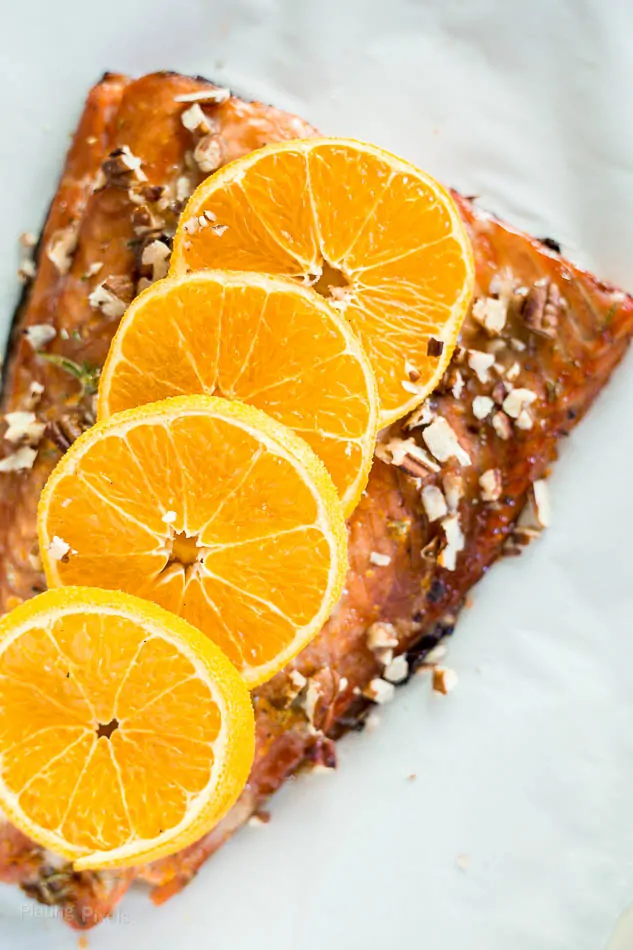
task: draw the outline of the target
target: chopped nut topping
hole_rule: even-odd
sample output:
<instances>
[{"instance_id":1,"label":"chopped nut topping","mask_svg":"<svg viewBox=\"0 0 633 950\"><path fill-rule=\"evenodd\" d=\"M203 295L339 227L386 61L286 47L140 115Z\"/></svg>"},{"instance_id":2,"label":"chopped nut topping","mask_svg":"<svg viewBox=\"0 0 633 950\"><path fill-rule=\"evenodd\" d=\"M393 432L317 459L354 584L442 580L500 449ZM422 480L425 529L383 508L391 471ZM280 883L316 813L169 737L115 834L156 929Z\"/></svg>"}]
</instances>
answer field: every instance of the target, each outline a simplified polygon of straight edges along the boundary
<instances>
[{"instance_id":1,"label":"chopped nut topping","mask_svg":"<svg viewBox=\"0 0 633 950\"><path fill-rule=\"evenodd\" d=\"M169 268L169 260L171 255L171 251L168 245L162 241L158 240L154 240L144 248L141 257L141 264L145 267L151 267L152 273L151 280L156 281L163 278L167 275Z\"/></svg>"},{"instance_id":2,"label":"chopped nut topping","mask_svg":"<svg viewBox=\"0 0 633 950\"><path fill-rule=\"evenodd\" d=\"M24 334L27 340L35 351L41 350L50 342L54 339L57 334L56 328L48 324L35 324L28 327L24 330Z\"/></svg>"},{"instance_id":3,"label":"chopped nut topping","mask_svg":"<svg viewBox=\"0 0 633 950\"><path fill-rule=\"evenodd\" d=\"M528 409L523 409L520 413L515 423L517 427L523 430L530 430L533 426L533 419L531 414Z\"/></svg>"},{"instance_id":4,"label":"chopped nut topping","mask_svg":"<svg viewBox=\"0 0 633 950\"><path fill-rule=\"evenodd\" d=\"M54 535L47 548L48 553L53 560L64 562L68 561L71 552L71 548L69 544L59 536ZM74 550L72 553L76 553Z\"/></svg>"},{"instance_id":5,"label":"chopped nut topping","mask_svg":"<svg viewBox=\"0 0 633 950\"><path fill-rule=\"evenodd\" d=\"M492 425L494 430L498 437L505 441L510 440L512 433L512 429L510 421L507 415L501 411L497 411L492 418Z\"/></svg>"},{"instance_id":6,"label":"chopped nut topping","mask_svg":"<svg viewBox=\"0 0 633 950\"><path fill-rule=\"evenodd\" d=\"M511 382L514 382L518 377L520 373L521 369L519 362L514 362L505 372L505 378Z\"/></svg>"},{"instance_id":7,"label":"chopped nut topping","mask_svg":"<svg viewBox=\"0 0 633 950\"><path fill-rule=\"evenodd\" d=\"M447 656L448 651L446 646L442 643L438 643L425 655L423 665L428 666L434 666L436 665Z\"/></svg>"},{"instance_id":8,"label":"chopped nut topping","mask_svg":"<svg viewBox=\"0 0 633 950\"><path fill-rule=\"evenodd\" d=\"M511 270L504 268L493 275L490 282L489 289L489 293L497 295L501 299L508 302L517 291L515 287L515 279Z\"/></svg>"},{"instance_id":9,"label":"chopped nut topping","mask_svg":"<svg viewBox=\"0 0 633 950\"><path fill-rule=\"evenodd\" d=\"M507 317L507 302L502 299L496 299L492 297L482 297L475 301L472 310L472 315L484 328L492 336L498 336L505 326Z\"/></svg>"},{"instance_id":10,"label":"chopped nut topping","mask_svg":"<svg viewBox=\"0 0 633 950\"><path fill-rule=\"evenodd\" d=\"M77 418L70 415L66 415L48 424L47 437L64 453L82 433L85 429L80 423ZM65 506L66 502L61 505Z\"/></svg>"},{"instance_id":11,"label":"chopped nut topping","mask_svg":"<svg viewBox=\"0 0 633 950\"><path fill-rule=\"evenodd\" d=\"M307 678L302 675L298 670L291 670L288 674L286 682L284 683L282 709L290 706L297 698L307 684Z\"/></svg>"},{"instance_id":12,"label":"chopped nut topping","mask_svg":"<svg viewBox=\"0 0 633 950\"><path fill-rule=\"evenodd\" d=\"M454 571L456 567L457 556L465 548L465 539L459 523L459 518L456 514L452 514L442 520L441 525L445 534L447 544L440 553L438 559L438 563L447 570Z\"/></svg>"},{"instance_id":13,"label":"chopped nut topping","mask_svg":"<svg viewBox=\"0 0 633 950\"><path fill-rule=\"evenodd\" d=\"M470 457L460 444L454 431L444 418L436 418L421 434L432 455L440 462L445 462L454 456L462 465L471 465Z\"/></svg>"},{"instance_id":14,"label":"chopped nut topping","mask_svg":"<svg viewBox=\"0 0 633 950\"><path fill-rule=\"evenodd\" d=\"M405 426L409 430L419 426L429 425L435 417L435 412L429 407L428 400L424 402L413 411L406 421Z\"/></svg>"},{"instance_id":15,"label":"chopped nut topping","mask_svg":"<svg viewBox=\"0 0 633 950\"><path fill-rule=\"evenodd\" d=\"M103 262L97 261L90 265L87 270L85 276L89 278L96 275L103 267Z\"/></svg>"},{"instance_id":16,"label":"chopped nut topping","mask_svg":"<svg viewBox=\"0 0 633 950\"><path fill-rule=\"evenodd\" d=\"M202 134L208 134L211 130L211 124L197 101L181 113L181 119L182 125L192 133L198 132Z\"/></svg>"},{"instance_id":17,"label":"chopped nut topping","mask_svg":"<svg viewBox=\"0 0 633 950\"><path fill-rule=\"evenodd\" d=\"M288 676L292 690L293 690L297 696L301 690L307 685L307 678L301 674L298 670L291 670Z\"/></svg>"},{"instance_id":18,"label":"chopped nut topping","mask_svg":"<svg viewBox=\"0 0 633 950\"><path fill-rule=\"evenodd\" d=\"M525 545L540 535L541 531L550 524L551 516L551 509L548 486L544 479L539 479L533 483L530 493L524 507L521 512L514 527L512 535L507 543L508 553L520 553L515 549L517 545Z\"/></svg>"},{"instance_id":19,"label":"chopped nut topping","mask_svg":"<svg viewBox=\"0 0 633 950\"><path fill-rule=\"evenodd\" d=\"M546 279L541 279L531 288L524 300L522 314L526 326L535 333L551 338L555 338L557 333L559 313L563 303L558 286Z\"/></svg>"},{"instance_id":20,"label":"chopped nut topping","mask_svg":"<svg viewBox=\"0 0 633 950\"><path fill-rule=\"evenodd\" d=\"M373 678L363 692L367 698L378 704L384 704L392 700L395 693L395 689L394 685L380 678Z\"/></svg>"},{"instance_id":21,"label":"chopped nut topping","mask_svg":"<svg viewBox=\"0 0 633 950\"><path fill-rule=\"evenodd\" d=\"M69 272L77 245L78 233L78 224L73 224L61 229L57 230L52 236L48 245L46 253L48 258L52 261L60 275L65 275Z\"/></svg>"},{"instance_id":22,"label":"chopped nut topping","mask_svg":"<svg viewBox=\"0 0 633 950\"><path fill-rule=\"evenodd\" d=\"M37 406L41 400L41 397L44 392L45 388L42 384L34 380L32 380L30 384L28 393L24 401L25 407L26 409L31 410Z\"/></svg>"},{"instance_id":23,"label":"chopped nut topping","mask_svg":"<svg viewBox=\"0 0 633 950\"><path fill-rule=\"evenodd\" d=\"M150 203L159 203L163 199L165 192L165 186L161 185L145 185L138 190L142 199Z\"/></svg>"},{"instance_id":24,"label":"chopped nut topping","mask_svg":"<svg viewBox=\"0 0 633 950\"><path fill-rule=\"evenodd\" d=\"M0 472L6 473L9 472L15 472L30 469L33 467L37 454L37 449L26 446L22 446L13 453L0 461Z\"/></svg>"},{"instance_id":25,"label":"chopped nut topping","mask_svg":"<svg viewBox=\"0 0 633 950\"><path fill-rule=\"evenodd\" d=\"M491 396L496 403L500 405L502 404L506 396L510 391L511 387L501 380L499 380L495 385L492 390Z\"/></svg>"},{"instance_id":26,"label":"chopped nut topping","mask_svg":"<svg viewBox=\"0 0 633 950\"><path fill-rule=\"evenodd\" d=\"M183 175L176 180L176 200L179 202L184 202L189 198L195 189L195 182L191 176ZM186 227L185 230L189 230Z\"/></svg>"},{"instance_id":27,"label":"chopped nut topping","mask_svg":"<svg viewBox=\"0 0 633 950\"><path fill-rule=\"evenodd\" d=\"M133 200L137 206L133 209L132 220L135 234L141 237L146 237L154 234L158 234L164 229L165 223L164 218L153 213L150 209L148 205L141 201ZM134 193L130 189L130 196L131 200Z\"/></svg>"},{"instance_id":28,"label":"chopped nut topping","mask_svg":"<svg viewBox=\"0 0 633 950\"><path fill-rule=\"evenodd\" d=\"M406 440L394 438L385 444L377 443L375 451L376 456L383 461L403 469L414 476L423 476L431 472L439 472L439 467L423 448L418 445L412 437Z\"/></svg>"},{"instance_id":29,"label":"chopped nut topping","mask_svg":"<svg viewBox=\"0 0 633 950\"><path fill-rule=\"evenodd\" d=\"M523 410L530 406L537 398L537 394L531 390L524 388L515 388L504 399L502 408L508 416L517 419Z\"/></svg>"},{"instance_id":30,"label":"chopped nut topping","mask_svg":"<svg viewBox=\"0 0 633 950\"><path fill-rule=\"evenodd\" d=\"M391 562L391 556L389 555L373 551L369 554L369 560L372 565L383 567L388 566Z\"/></svg>"},{"instance_id":31,"label":"chopped nut topping","mask_svg":"<svg viewBox=\"0 0 633 950\"><path fill-rule=\"evenodd\" d=\"M398 641L396 629L391 623L379 621L372 624L367 631L367 642L369 649L374 652L379 650L392 649L398 645Z\"/></svg>"},{"instance_id":32,"label":"chopped nut topping","mask_svg":"<svg viewBox=\"0 0 633 950\"><path fill-rule=\"evenodd\" d=\"M193 157L202 172L209 174L215 172L223 163L223 153L222 140L220 136L216 134L208 134L201 139L194 150Z\"/></svg>"},{"instance_id":33,"label":"chopped nut topping","mask_svg":"<svg viewBox=\"0 0 633 950\"><path fill-rule=\"evenodd\" d=\"M427 347L427 355L430 357L438 357L442 355L444 348L444 342L433 337L428 340Z\"/></svg>"},{"instance_id":34,"label":"chopped nut topping","mask_svg":"<svg viewBox=\"0 0 633 950\"><path fill-rule=\"evenodd\" d=\"M443 488L449 512L454 513L457 511L460 501L464 494L464 482L462 476L458 473L449 471L443 477Z\"/></svg>"},{"instance_id":35,"label":"chopped nut topping","mask_svg":"<svg viewBox=\"0 0 633 950\"><path fill-rule=\"evenodd\" d=\"M534 482L532 487L535 506L535 511L538 523L541 528L549 527L551 520L551 506L548 483L543 479L539 479Z\"/></svg>"},{"instance_id":36,"label":"chopped nut topping","mask_svg":"<svg viewBox=\"0 0 633 950\"><path fill-rule=\"evenodd\" d=\"M18 278L21 283L26 283L29 281L34 279L36 275L36 267L34 261L27 257L23 257L18 268Z\"/></svg>"},{"instance_id":37,"label":"chopped nut topping","mask_svg":"<svg viewBox=\"0 0 633 950\"><path fill-rule=\"evenodd\" d=\"M128 187L131 177L139 181L146 181L148 177L142 172L142 160L133 154L126 144L110 153L102 164L103 181L98 183L101 187L108 184L118 187Z\"/></svg>"},{"instance_id":38,"label":"chopped nut topping","mask_svg":"<svg viewBox=\"0 0 633 950\"><path fill-rule=\"evenodd\" d=\"M116 295L113 291L108 281L101 282L89 295L88 300L90 305L93 309L98 310L105 316L111 319L119 319L124 313L127 306L126 302Z\"/></svg>"},{"instance_id":39,"label":"chopped nut topping","mask_svg":"<svg viewBox=\"0 0 633 950\"><path fill-rule=\"evenodd\" d=\"M393 658L393 650L398 644L397 634L395 629L391 623L385 622L376 622L369 627L366 634L367 644L379 663L384 666L388 666L391 662Z\"/></svg>"},{"instance_id":40,"label":"chopped nut topping","mask_svg":"<svg viewBox=\"0 0 633 950\"><path fill-rule=\"evenodd\" d=\"M500 498L502 491L502 477L500 469L489 469L482 474L479 479L479 484L482 489L481 497L484 502L492 502L496 501Z\"/></svg>"},{"instance_id":41,"label":"chopped nut topping","mask_svg":"<svg viewBox=\"0 0 633 950\"><path fill-rule=\"evenodd\" d=\"M388 682L394 684L400 683L407 679L409 672L409 666L408 661L405 655L401 654L391 660L383 672L383 678Z\"/></svg>"},{"instance_id":42,"label":"chopped nut topping","mask_svg":"<svg viewBox=\"0 0 633 950\"><path fill-rule=\"evenodd\" d=\"M15 444L22 443L26 443L32 446L38 445L42 438L46 427L46 423L38 422L35 413L28 411L18 411L7 413L4 417L8 427L4 435L5 439Z\"/></svg>"},{"instance_id":43,"label":"chopped nut topping","mask_svg":"<svg viewBox=\"0 0 633 950\"><path fill-rule=\"evenodd\" d=\"M322 694L319 682L313 676L307 679L306 684L299 697L301 706L310 725L314 728L314 719L317 706Z\"/></svg>"},{"instance_id":44,"label":"chopped nut topping","mask_svg":"<svg viewBox=\"0 0 633 950\"><path fill-rule=\"evenodd\" d=\"M452 388L452 394L455 399L459 400L463 392L465 384L461 372L457 370L454 375L454 380Z\"/></svg>"},{"instance_id":45,"label":"chopped nut topping","mask_svg":"<svg viewBox=\"0 0 633 950\"><path fill-rule=\"evenodd\" d=\"M221 87L215 87L190 93L178 95L174 97L174 101L179 103L204 102L219 104L228 100L231 94L229 89Z\"/></svg>"},{"instance_id":46,"label":"chopped nut topping","mask_svg":"<svg viewBox=\"0 0 633 950\"><path fill-rule=\"evenodd\" d=\"M307 681L306 677L297 670L291 670L289 674L289 678L293 685L299 689L302 689L306 685Z\"/></svg>"},{"instance_id":47,"label":"chopped nut topping","mask_svg":"<svg viewBox=\"0 0 633 950\"><path fill-rule=\"evenodd\" d=\"M36 267L33 258L33 252L38 240L35 235L29 232L26 232L20 235L19 242L21 251L18 272L18 276L21 282L25 283L36 276Z\"/></svg>"},{"instance_id":48,"label":"chopped nut topping","mask_svg":"<svg viewBox=\"0 0 633 950\"><path fill-rule=\"evenodd\" d=\"M433 690L446 695L454 689L458 682L458 676L453 669L436 666L433 670L432 682Z\"/></svg>"},{"instance_id":49,"label":"chopped nut topping","mask_svg":"<svg viewBox=\"0 0 633 950\"><path fill-rule=\"evenodd\" d=\"M524 352L526 348L526 344L521 340L516 338L512 338L510 342L513 349L517 352Z\"/></svg>"},{"instance_id":50,"label":"chopped nut topping","mask_svg":"<svg viewBox=\"0 0 633 950\"><path fill-rule=\"evenodd\" d=\"M468 364L475 373L480 382L485 383L489 381L489 371L495 361L494 354L487 353L482 351L470 350L468 356Z\"/></svg>"},{"instance_id":51,"label":"chopped nut topping","mask_svg":"<svg viewBox=\"0 0 633 950\"><path fill-rule=\"evenodd\" d=\"M426 485L422 491L422 503L427 517L430 522L443 518L448 512L446 500L442 491L437 485Z\"/></svg>"},{"instance_id":52,"label":"chopped nut topping","mask_svg":"<svg viewBox=\"0 0 633 950\"><path fill-rule=\"evenodd\" d=\"M472 407L473 413L477 419L481 420L487 417L494 407L494 402L490 397L478 395L473 400Z\"/></svg>"}]
</instances>

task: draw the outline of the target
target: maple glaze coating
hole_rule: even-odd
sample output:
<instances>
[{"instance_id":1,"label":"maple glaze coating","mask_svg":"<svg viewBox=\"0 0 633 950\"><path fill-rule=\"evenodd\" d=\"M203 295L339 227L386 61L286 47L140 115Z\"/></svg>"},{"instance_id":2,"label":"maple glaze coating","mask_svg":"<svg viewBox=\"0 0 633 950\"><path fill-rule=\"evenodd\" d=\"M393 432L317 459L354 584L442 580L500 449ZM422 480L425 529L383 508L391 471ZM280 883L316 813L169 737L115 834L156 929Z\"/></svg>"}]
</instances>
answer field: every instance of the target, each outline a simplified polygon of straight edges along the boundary
<instances>
[{"instance_id":1,"label":"maple glaze coating","mask_svg":"<svg viewBox=\"0 0 633 950\"><path fill-rule=\"evenodd\" d=\"M334 765L333 738L358 719L368 703L359 695L383 668L367 644L367 628L377 620L394 624L400 651L419 658L452 626L468 590L502 552L525 505L532 483L543 476L556 455L558 442L584 414L625 351L633 326L633 301L567 262L541 243L478 211L470 202L455 196L473 242L477 269L477 296L489 294L491 281L502 279L523 289L512 301L503 337L510 342L498 356L499 364L518 363L519 385L535 393L532 429L513 428L507 441L472 413L473 397L493 394L498 375L483 384L468 364L468 355L458 351L445 379L429 401L434 412L450 424L473 464L462 468L452 459L435 472L423 471L418 482L401 467L376 460L365 495L349 523L350 568L344 596L324 630L292 664L253 694L257 716L257 753L250 780L239 803L215 830L182 852L131 872L74 873L71 868L53 866L48 855L9 825L0 825L0 879L18 884L40 901L59 904L73 926L90 927L110 911L136 876L153 884L153 900L161 903L188 882L206 858L303 764ZM4 412L21 407L33 378L46 386L38 411L49 423L70 416L81 427L88 409L72 376L38 358L21 334L26 325L53 323L59 335L46 350L100 366L117 324L88 306L88 293L109 276L139 278L133 208L126 189L111 185L92 191L102 162L113 149L127 145L140 160L149 185L171 185L186 171L193 138L179 119L185 107L173 97L206 87L203 81L171 74L155 74L136 81L109 75L90 93L40 245L38 273L15 325L2 405ZM4 608L42 588L44 580L37 568L35 516L40 489L61 451L46 440L32 471L0 475L0 602ZM263 105L233 98L220 105L203 107L218 125L225 162L271 141L313 134L312 128L298 118ZM449 471L461 475L465 487L458 514L466 542L453 572L438 565L437 548L443 539L437 522L430 523L422 507L421 490L426 484L440 484ZM550 335L530 330L523 290L532 304L549 284L557 287L566 302ZM78 246L68 275L60 275L46 256L47 241L71 220L79 222ZM288 702L291 671L310 679L319 695L311 723L302 704ZM485 351L492 340L471 315L464 325L460 342L464 348ZM495 503L484 503L478 478L490 469L500 470L503 488ZM386 439L413 437L423 447L420 429L407 430L402 422L392 427ZM464 392L456 399L451 380L455 370L463 376ZM372 551L392 558L385 567L371 563ZM94 277L84 277L98 261L104 265Z\"/></svg>"}]
</instances>

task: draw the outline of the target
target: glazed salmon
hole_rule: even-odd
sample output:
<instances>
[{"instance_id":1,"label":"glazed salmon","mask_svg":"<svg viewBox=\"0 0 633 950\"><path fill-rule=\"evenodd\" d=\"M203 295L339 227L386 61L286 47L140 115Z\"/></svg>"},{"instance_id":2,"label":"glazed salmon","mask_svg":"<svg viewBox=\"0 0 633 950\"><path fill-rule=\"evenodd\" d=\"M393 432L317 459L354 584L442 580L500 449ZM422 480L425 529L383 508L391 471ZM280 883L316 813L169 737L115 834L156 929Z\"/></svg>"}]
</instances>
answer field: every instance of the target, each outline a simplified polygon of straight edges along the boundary
<instances>
[{"instance_id":1,"label":"glazed salmon","mask_svg":"<svg viewBox=\"0 0 633 950\"><path fill-rule=\"evenodd\" d=\"M127 872L76 872L5 823L0 826L0 880L18 884L35 899L62 907L65 920L77 927L90 927L109 913L136 877L151 883L154 901L162 902L184 886L208 857L298 768L336 766L335 740L348 729L358 727L374 704L387 701L420 664L433 662L432 649L451 631L468 590L500 555L515 554L548 523L546 476L561 438L581 419L625 352L633 327L633 299L563 259L554 247L520 233L454 195L473 241L477 268L477 292L451 365L439 387L416 414L381 433L368 489L349 523L350 567L344 596L322 632L294 662L254 694L258 739L255 765L241 800L219 826L198 843L173 856ZM135 81L109 74L91 91L35 256L35 265L24 265L31 279L13 326L2 396L3 434L0 462L0 601L4 610L44 588L36 540L36 504L45 479L62 452L94 419L94 388L117 321L137 290L165 273L172 235L184 200L199 180L222 164L268 142L311 135L314 130L300 119L264 105L242 101L202 80L162 72ZM444 685L438 669L435 685Z\"/></svg>"}]
</instances>

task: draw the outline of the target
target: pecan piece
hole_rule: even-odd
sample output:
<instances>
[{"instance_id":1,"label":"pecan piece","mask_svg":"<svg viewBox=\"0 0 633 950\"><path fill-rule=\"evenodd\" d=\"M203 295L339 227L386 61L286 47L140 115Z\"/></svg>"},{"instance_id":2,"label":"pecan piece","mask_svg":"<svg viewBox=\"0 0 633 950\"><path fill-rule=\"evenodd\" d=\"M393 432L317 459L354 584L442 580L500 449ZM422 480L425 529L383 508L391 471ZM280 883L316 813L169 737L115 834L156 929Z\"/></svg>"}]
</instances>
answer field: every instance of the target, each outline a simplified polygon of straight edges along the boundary
<instances>
[{"instance_id":1,"label":"pecan piece","mask_svg":"<svg viewBox=\"0 0 633 950\"><path fill-rule=\"evenodd\" d=\"M557 333L559 314L563 304L558 286L550 281L543 283L537 283L530 289L524 300L522 311L522 316L525 324L533 332L549 338L555 338Z\"/></svg>"}]
</instances>

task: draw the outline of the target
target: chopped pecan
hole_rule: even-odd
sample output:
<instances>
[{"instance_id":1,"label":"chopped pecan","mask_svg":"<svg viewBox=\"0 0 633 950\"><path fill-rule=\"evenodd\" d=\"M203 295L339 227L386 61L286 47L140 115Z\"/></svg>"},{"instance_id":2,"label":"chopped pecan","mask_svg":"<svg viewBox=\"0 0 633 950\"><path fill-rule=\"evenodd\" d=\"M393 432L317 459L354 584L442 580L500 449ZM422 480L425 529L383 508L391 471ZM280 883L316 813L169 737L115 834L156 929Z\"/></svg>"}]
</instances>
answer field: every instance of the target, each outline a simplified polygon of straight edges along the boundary
<instances>
[{"instance_id":1,"label":"chopped pecan","mask_svg":"<svg viewBox=\"0 0 633 950\"><path fill-rule=\"evenodd\" d=\"M98 310L105 316L111 319L117 319L121 317L134 296L134 286L130 278L126 275L112 275L106 280L99 284L90 294L88 298L90 304L93 309Z\"/></svg>"},{"instance_id":2,"label":"chopped pecan","mask_svg":"<svg viewBox=\"0 0 633 950\"><path fill-rule=\"evenodd\" d=\"M306 752L307 759L313 768L328 769L335 769L337 765L336 747L334 741L323 735L318 735L307 749Z\"/></svg>"},{"instance_id":3,"label":"chopped pecan","mask_svg":"<svg viewBox=\"0 0 633 950\"><path fill-rule=\"evenodd\" d=\"M522 316L525 324L533 332L549 338L556 338L559 316L563 303L558 285L550 281L545 282L537 282L529 291L524 300L522 311Z\"/></svg>"},{"instance_id":4,"label":"chopped pecan","mask_svg":"<svg viewBox=\"0 0 633 950\"><path fill-rule=\"evenodd\" d=\"M79 227L78 222L74 222L65 227L54 232L50 239L47 250L47 257L52 261L60 275L65 275L69 272L77 245Z\"/></svg>"},{"instance_id":5,"label":"chopped pecan","mask_svg":"<svg viewBox=\"0 0 633 950\"><path fill-rule=\"evenodd\" d=\"M308 678L305 686L298 695L296 702L303 711L310 726L314 731L327 733L334 721L335 702L339 692L339 675L335 671L325 668Z\"/></svg>"},{"instance_id":6,"label":"chopped pecan","mask_svg":"<svg viewBox=\"0 0 633 950\"><path fill-rule=\"evenodd\" d=\"M430 357L438 357L442 355L444 348L444 342L433 337L430 337L427 344L427 355Z\"/></svg>"},{"instance_id":7,"label":"chopped pecan","mask_svg":"<svg viewBox=\"0 0 633 950\"><path fill-rule=\"evenodd\" d=\"M396 437L385 443L378 442L374 454L384 462L396 466L416 478L424 478L431 472L438 472L440 468L427 452L417 444L412 437L405 440Z\"/></svg>"},{"instance_id":8,"label":"chopped pecan","mask_svg":"<svg viewBox=\"0 0 633 950\"><path fill-rule=\"evenodd\" d=\"M51 422L47 425L46 436L63 452L67 451L68 449L81 434L83 430L76 416L66 415L57 420Z\"/></svg>"},{"instance_id":9,"label":"chopped pecan","mask_svg":"<svg viewBox=\"0 0 633 950\"><path fill-rule=\"evenodd\" d=\"M434 691L446 695L456 687L459 678L453 669L446 667L437 666L433 668L432 681L432 686Z\"/></svg>"},{"instance_id":10,"label":"chopped pecan","mask_svg":"<svg viewBox=\"0 0 633 950\"><path fill-rule=\"evenodd\" d=\"M151 272L151 280L154 281L161 279L167 275L171 250L168 244L159 240L155 240L146 245L141 254L141 263L143 268L148 268Z\"/></svg>"},{"instance_id":11,"label":"chopped pecan","mask_svg":"<svg viewBox=\"0 0 633 950\"><path fill-rule=\"evenodd\" d=\"M212 121L205 114L198 102L195 102L181 114L181 121L183 126L192 133L203 134L209 133L212 129Z\"/></svg>"},{"instance_id":12,"label":"chopped pecan","mask_svg":"<svg viewBox=\"0 0 633 950\"><path fill-rule=\"evenodd\" d=\"M141 159L133 154L127 144L109 153L102 166L103 181L98 184L128 188L131 180L145 181L146 177L141 168Z\"/></svg>"},{"instance_id":13,"label":"chopped pecan","mask_svg":"<svg viewBox=\"0 0 633 950\"><path fill-rule=\"evenodd\" d=\"M193 155L195 161L201 171L205 173L209 174L217 170L223 163L224 158L223 153L222 140L219 135L211 133L206 135L199 141L194 150Z\"/></svg>"},{"instance_id":14,"label":"chopped pecan","mask_svg":"<svg viewBox=\"0 0 633 950\"><path fill-rule=\"evenodd\" d=\"M151 203L156 203L163 197L165 190L165 186L161 185L146 185L140 188L140 193L144 200Z\"/></svg>"},{"instance_id":15,"label":"chopped pecan","mask_svg":"<svg viewBox=\"0 0 633 950\"><path fill-rule=\"evenodd\" d=\"M142 204L135 207L132 216L132 221L135 234L142 236L157 235L165 226L165 219L153 213L147 204Z\"/></svg>"}]
</instances>

